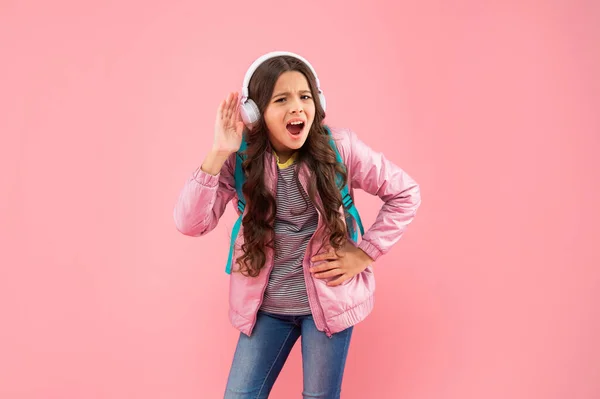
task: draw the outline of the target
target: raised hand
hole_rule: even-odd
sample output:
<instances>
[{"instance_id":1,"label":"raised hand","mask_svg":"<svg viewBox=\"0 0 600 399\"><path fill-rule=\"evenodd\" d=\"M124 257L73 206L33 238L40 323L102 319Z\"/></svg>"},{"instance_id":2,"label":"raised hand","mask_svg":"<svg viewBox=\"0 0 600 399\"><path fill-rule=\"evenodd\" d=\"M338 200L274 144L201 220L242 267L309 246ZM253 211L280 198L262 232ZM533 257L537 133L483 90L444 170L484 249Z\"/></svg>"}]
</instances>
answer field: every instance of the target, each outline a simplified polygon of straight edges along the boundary
<instances>
[{"instance_id":1,"label":"raised hand","mask_svg":"<svg viewBox=\"0 0 600 399\"><path fill-rule=\"evenodd\" d=\"M242 134L244 125L239 114L239 97L238 93L229 93L226 99L221 102L218 108L215 124L214 135L213 151L217 154L226 156L235 152L240 148L242 138Z\"/></svg>"}]
</instances>

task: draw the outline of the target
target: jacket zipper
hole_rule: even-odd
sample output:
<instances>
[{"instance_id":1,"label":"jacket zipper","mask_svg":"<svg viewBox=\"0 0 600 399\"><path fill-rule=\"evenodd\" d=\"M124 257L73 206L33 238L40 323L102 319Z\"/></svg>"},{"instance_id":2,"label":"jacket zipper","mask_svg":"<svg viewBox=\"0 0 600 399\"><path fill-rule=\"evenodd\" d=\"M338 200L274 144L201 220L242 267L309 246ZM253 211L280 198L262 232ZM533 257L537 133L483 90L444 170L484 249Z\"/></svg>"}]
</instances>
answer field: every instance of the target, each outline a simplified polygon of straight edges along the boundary
<instances>
[{"instance_id":1,"label":"jacket zipper","mask_svg":"<svg viewBox=\"0 0 600 399\"><path fill-rule=\"evenodd\" d=\"M326 322L324 314L324 310L316 292L316 286L314 280L314 278L310 272L305 269L305 278L308 295L309 303L311 302L311 296L313 302L311 307L313 310L313 315L315 323L318 329L322 329L330 339L332 336L331 332ZM317 307L318 315L314 312L315 307ZM315 302L318 306L313 305ZM312 238L311 240L311 248L312 246Z\"/></svg>"},{"instance_id":2,"label":"jacket zipper","mask_svg":"<svg viewBox=\"0 0 600 399\"><path fill-rule=\"evenodd\" d=\"M305 281L310 306L312 311L315 324L318 330L324 331L327 336L331 338L332 334L326 321L323 307L316 291L316 286L313 275L308 268L306 268L303 261ZM318 223L317 228L310 239L307 249L312 255L313 241L314 237L318 234L319 230L322 229L322 216L317 206L315 207L318 215ZM305 190L307 190L308 183L305 176L299 173L299 177ZM309 269L312 264L309 258Z\"/></svg>"},{"instance_id":3,"label":"jacket zipper","mask_svg":"<svg viewBox=\"0 0 600 399\"><path fill-rule=\"evenodd\" d=\"M316 285L313 276L307 268L304 268L305 279L309 302L310 304L312 296L313 303L311 307L313 310L313 317L318 330L320 326L329 338L333 336L326 322L324 310L316 292ZM318 218L318 226L310 240L307 248L312 254L313 243L313 239L322 227L322 216L317 208ZM316 315L314 310L316 307L318 311ZM312 264L309 258L309 268ZM313 306L314 302L319 306Z\"/></svg>"}]
</instances>

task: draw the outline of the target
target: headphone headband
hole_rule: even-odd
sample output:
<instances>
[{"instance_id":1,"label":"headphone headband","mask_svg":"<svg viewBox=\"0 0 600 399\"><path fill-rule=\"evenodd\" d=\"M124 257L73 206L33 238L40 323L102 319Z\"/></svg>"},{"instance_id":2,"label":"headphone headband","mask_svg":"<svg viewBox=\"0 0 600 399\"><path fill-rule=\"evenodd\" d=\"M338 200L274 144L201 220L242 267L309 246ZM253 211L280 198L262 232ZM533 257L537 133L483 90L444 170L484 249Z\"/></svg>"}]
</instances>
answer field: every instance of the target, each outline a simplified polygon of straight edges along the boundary
<instances>
[{"instance_id":1,"label":"headphone headband","mask_svg":"<svg viewBox=\"0 0 600 399\"><path fill-rule=\"evenodd\" d=\"M316 82L318 92L321 93L320 84L315 70L309 62L304 58L297 54L291 52L283 51L273 51L262 56L257 59L252 63L247 72L244 79L242 89L242 96L241 101L243 102L249 98L249 90L248 86L251 78L253 74L260 65L269 59L274 58L280 56L290 56L298 59L306 64L314 75Z\"/></svg>"}]
</instances>

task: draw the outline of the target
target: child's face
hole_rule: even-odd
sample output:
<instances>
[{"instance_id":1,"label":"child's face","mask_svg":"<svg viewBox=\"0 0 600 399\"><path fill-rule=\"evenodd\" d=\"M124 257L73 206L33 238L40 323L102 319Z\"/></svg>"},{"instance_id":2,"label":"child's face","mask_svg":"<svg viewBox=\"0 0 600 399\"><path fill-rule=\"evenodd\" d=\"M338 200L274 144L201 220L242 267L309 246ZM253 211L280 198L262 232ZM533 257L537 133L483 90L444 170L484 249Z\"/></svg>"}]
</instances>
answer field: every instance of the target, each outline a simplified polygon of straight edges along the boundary
<instances>
[{"instance_id":1,"label":"child's face","mask_svg":"<svg viewBox=\"0 0 600 399\"><path fill-rule=\"evenodd\" d=\"M289 156L303 145L307 137L314 119L315 109L315 103L307 80L303 74L297 71L287 71L280 75L275 85L272 97L265 111L264 116L269 133L269 140L280 158ZM292 124L292 122L303 122L298 125Z\"/></svg>"}]
</instances>

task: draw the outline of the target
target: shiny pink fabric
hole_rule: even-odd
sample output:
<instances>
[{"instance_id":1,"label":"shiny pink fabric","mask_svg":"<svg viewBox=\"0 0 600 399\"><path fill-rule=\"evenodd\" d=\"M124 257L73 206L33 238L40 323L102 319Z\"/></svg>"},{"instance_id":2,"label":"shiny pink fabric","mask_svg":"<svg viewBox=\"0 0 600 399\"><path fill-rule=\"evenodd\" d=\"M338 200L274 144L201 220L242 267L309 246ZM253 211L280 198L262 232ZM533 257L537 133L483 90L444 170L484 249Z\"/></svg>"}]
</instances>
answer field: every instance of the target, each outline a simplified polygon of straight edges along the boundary
<instances>
[{"instance_id":1,"label":"shiny pink fabric","mask_svg":"<svg viewBox=\"0 0 600 399\"><path fill-rule=\"evenodd\" d=\"M373 225L367 231L358 246L374 260L389 251L398 240L414 217L421 201L419 185L398 166L387 160L383 154L373 151L350 130L331 128L332 134L348 172L348 182L350 194L357 188L380 197L384 202ZM336 287L328 287L325 280L314 278L309 271L312 256L328 251L328 239L324 236L322 218L319 214L319 223L316 231L309 243L304 258L305 277L310 305L317 328L330 336L365 319L372 309L374 303L375 281L371 266L358 275ZM188 180L182 190L174 210L174 218L177 229L185 235L201 236L213 230L229 202L236 197L233 175L236 155L232 153L217 176L212 176L198 169ZM232 325L247 335L251 334L273 264L272 250L267 250L267 264L256 278L246 277L237 271L235 261L230 276L229 315ZM265 179L267 186L275 196L277 173L276 159L268 150L265 154ZM300 181L306 191L310 171L304 165L299 172ZM240 247L243 241L243 226L236 240L234 259L240 255Z\"/></svg>"}]
</instances>

